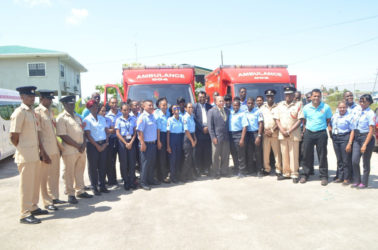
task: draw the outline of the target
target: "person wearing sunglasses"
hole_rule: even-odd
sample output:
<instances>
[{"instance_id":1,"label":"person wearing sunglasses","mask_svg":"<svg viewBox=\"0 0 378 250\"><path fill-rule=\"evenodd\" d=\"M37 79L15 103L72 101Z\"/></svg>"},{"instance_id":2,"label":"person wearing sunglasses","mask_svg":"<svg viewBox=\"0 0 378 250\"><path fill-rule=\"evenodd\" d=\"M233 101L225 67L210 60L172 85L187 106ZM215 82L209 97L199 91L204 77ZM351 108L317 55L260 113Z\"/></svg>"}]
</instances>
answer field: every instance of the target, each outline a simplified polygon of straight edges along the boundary
<instances>
[{"instance_id":1,"label":"person wearing sunglasses","mask_svg":"<svg viewBox=\"0 0 378 250\"><path fill-rule=\"evenodd\" d=\"M177 183L179 181L180 171L182 160L183 148L183 136L184 131L182 119L180 116L180 108L177 104L172 107L173 116L167 119L167 150L170 155L170 179L173 183Z\"/></svg>"},{"instance_id":2,"label":"person wearing sunglasses","mask_svg":"<svg viewBox=\"0 0 378 250\"><path fill-rule=\"evenodd\" d=\"M353 183L351 187L354 188L364 189L364 188L368 187L368 183L370 171L370 162L375 143L375 139L373 135L374 131L375 123L376 119L375 114L369 107L373 102L372 96L368 94L365 94L360 97L359 101L360 105L360 109L356 113L357 116L354 121L354 129L355 136L353 144L352 153L353 179ZM363 176L361 180L360 167L360 159L362 155L363 161Z\"/></svg>"}]
</instances>

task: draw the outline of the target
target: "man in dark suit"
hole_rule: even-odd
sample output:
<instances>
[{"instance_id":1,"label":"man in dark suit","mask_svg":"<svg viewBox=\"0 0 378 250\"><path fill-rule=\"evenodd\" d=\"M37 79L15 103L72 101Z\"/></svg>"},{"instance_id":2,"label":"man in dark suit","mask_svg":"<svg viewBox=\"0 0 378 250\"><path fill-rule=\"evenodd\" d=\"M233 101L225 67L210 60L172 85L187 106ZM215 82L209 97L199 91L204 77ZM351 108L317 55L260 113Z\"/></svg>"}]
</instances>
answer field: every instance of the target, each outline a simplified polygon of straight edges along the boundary
<instances>
[{"instance_id":1,"label":"man in dark suit","mask_svg":"<svg viewBox=\"0 0 378 250\"><path fill-rule=\"evenodd\" d=\"M228 169L230 149L229 134L229 119L230 111L224 108L224 98L221 96L217 96L215 104L216 104L213 108L208 111L207 118L208 124L208 128L212 143L212 161L213 159L212 170L215 178L219 179L221 175L226 177L228 174Z\"/></svg>"},{"instance_id":2,"label":"man in dark suit","mask_svg":"<svg viewBox=\"0 0 378 250\"><path fill-rule=\"evenodd\" d=\"M211 141L208 129L207 113L212 107L210 104L206 103L206 92L202 91L198 93L198 102L194 106L194 113L193 113L196 126L196 130L195 133L198 141L194 151L195 159L195 163L197 170L197 174L204 174L208 176L211 163Z\"/></svg>"}]
</instances>

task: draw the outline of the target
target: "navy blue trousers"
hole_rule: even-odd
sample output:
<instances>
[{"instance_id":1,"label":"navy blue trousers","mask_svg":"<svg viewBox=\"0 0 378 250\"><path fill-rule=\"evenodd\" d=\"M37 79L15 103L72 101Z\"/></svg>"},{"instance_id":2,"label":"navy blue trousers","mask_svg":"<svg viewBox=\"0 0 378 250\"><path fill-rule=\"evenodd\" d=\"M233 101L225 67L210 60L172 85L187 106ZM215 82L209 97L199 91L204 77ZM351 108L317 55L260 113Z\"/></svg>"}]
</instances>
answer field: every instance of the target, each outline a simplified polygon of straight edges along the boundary
<instances>
[{"instance_id":1,"label":"navy blue trousers","mask_svg":"<svg viewBox=\"0 0 378 250\"><path fill-rule=\"evenodd\" d=\"M116 158L118 150L118 141L117 137L113 135L109 137L109 144L107 148L107 156L106 169L107 183L110 185L115 185L117 184L116 167Z\"/></svg>"},{"instance_id":2,"label":"navy blue trousers","mask_svg":"<svg viewBox=\"0 0 378 250\"><path fill-rule=\"evenodd\" d=\"M134 142L131 149L127 149L125 144L122 141L118 140L118 148L120 164L120 169L122 178L124 182L124 186L128 188L134 187L136 175L135 177L136 156L136 151L135 140ZM131 141L129 140L125 140L129 143Z\"/></svg>"},{"instance_id":3,"label":"navy blue trousers","mask_svg":"<svg viewBox=\"0 0 378 250\"><path fill-rule=\"evenodd\" d=\"M156 143L147 143L146 141L146 151L144 152L140 151L141 171L141 176L140 180L142 185L148 185L154 183L154 170L156 162L156 160L157 148Z\"/></svg>"},{"instance_id":4,"label":"navy blue trousers","mask_svg":"<svg viewBox=\"0 0 378 250\"><path fill-rule=\"evenodd\" d=\"M187 138L185 134L183 141L183 164L181 172L181 179L182 181L186 181L192 179L195 172L194 157L194 153L193 155L194 149L188 137ZM192 133L191 135L193 139L194 137L194 133Z\"/></svg>"},{"instance_id":5,"label":"navy blue trousers","mask_svg":"<svg viewBox=\"0 0 378 250\"><path fill-rule=\"evenodd\" d=\"M239 143L241 138L242 131L238 131L236 132L230 132L230 149L234 164L234 169L235 173L240 173L245 174L246 168L246 151L245 147L240 147Z\"/></svg>"},{"instance_id":6,"label":"navy blue trousers","mask_svg":"<svg viewBox=\"0 0 378 250\"><path fill-rule=\"evenodd\" d=\"M163 181L168 175L169 169L168 155L167 148L167 133L165 132L160 132L160 141L162 145L162 148L159 150L157 152L158 165L159 167L157 169L157 177L159 181Z\"/></svg>"},{"instance_id":7,"label":"navy blue trousers","mask_svg":"<svg viewBox=\"0 0 378 250\"><path fill-rule=\"evenodd\" d=\"M351 176L351 168L352 154L345 151L346 147L348 144L350 133L346 133L348 134L339 134L337 135L333 134L332 137L333 145L337 160L337 173L336 175L338 179L343 180L349 180Z\"/></svg>"},{"instance_id":8,"label":"navy blue trousers","mask_svg":"<svg viewBox=\"0 0 378 250\"><path fill-rule=\"evenodd\" d=\"M180 173L182 161L183 147L183 133L170 133L170 146L172 151L169 158L170 158L170 175L171 181L176 182L180 181L179 180Z\"/></svg>"},{"instance_id":9,"label":"navy blue trousers","mask_svg":"<svg viewBox=\"0 0 378 250\"><path fill-rule=\"evenodd\" d=\"M96 147L91 143L87 141L87 151L88 169L88 173L92 187L96 189L99 185L101 189L102 188L105 188L106 165L107 153L107 149L101 152L97 151ZM105 143L105 141L100 141L102 142L96 142L101 145Z\"/></svg>"},{"instance_id":10,"label":"navy blue trousers","mask_svg":"<svg viewBox=\"0 0 378 250\"><path fill-rule=\"evenodd\" d=\"M362 134L356 132L355 135L352 152L352 156L353 176L353 183L361 183L367 186L368 186L368 182L370 171L370 162L375 143L375 140L374 135L368 144L366 148L366 150L364 154L362 154L360 150L366 139L368 133ZM361 182L360 161L361 155L363 159L363 177Z\"/></svg>"}]
</instances>

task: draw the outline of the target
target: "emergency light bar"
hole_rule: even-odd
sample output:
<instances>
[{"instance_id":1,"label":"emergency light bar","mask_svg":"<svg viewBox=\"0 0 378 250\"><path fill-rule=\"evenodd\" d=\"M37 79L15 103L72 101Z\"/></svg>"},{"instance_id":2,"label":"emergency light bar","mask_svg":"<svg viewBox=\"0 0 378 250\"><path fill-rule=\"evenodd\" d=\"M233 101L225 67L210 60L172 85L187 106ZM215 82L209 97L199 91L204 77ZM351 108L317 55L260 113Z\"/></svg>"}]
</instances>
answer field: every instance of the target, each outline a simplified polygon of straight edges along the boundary
<instances>
[{"instance_id":1,"label":"emergency light bar","mask_svg":"<svg viewBox=\"0 0 378 250\"><path fill-rule=\"evenodd\" d=\"M220 68L286 68L289 66L287 65L222 65L224 66L220 66Z\"/></svg>"},{"instance_id":2,"label":"emergency light bar","mask_svg":"<svg viewBox=\"0 0 378 250\"><path fill-rule=\"evenodd\" d=\"M145 66L127 67L123 67L123 69L134 70L151 69L179 69L194 68L194 66L190 65L178 65L176 66Z\"/></svg>"}]
</instances>

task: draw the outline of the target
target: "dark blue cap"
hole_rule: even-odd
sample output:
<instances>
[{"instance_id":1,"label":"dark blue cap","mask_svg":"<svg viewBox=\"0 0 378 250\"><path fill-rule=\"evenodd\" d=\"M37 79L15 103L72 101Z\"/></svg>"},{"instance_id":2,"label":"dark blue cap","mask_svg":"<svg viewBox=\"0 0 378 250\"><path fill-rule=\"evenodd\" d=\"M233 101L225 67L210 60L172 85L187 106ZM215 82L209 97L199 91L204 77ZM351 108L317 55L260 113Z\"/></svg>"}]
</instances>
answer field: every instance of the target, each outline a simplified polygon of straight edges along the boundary
<instances>
[{"instance_id":1,"label":"dark blue cap","mask_svg":"<svg viewBox=\"0 0 378 250\"><path fill-rule=\"evenodd\" d=\"M75 99L76 99L74 95L70 95L72 96L67 96L60 99L60 102L65 103L75 103Z\"/></svg>"},{"instance_id":2,"label":"dark blue cap","mask_svg":"<svg viewBox=\"0 0 378 250\"><path fill-rule=\"evenodd\" d=\"M54 91L50 90L39 90L40 97L51 99L54 99Z\"/></svg>"},{"instance_id":3,"label":"dark blue cap","mask_svg":"<svg viewBox=\"0 0 378 250\"><path fill-rule=\"evenodd\" d=\"M276 93L277 92L273 89L268 89L265 91L265 95L268 96L274 96Z\"/></svg>"},{"instance_id":4,"label":"dark blue cap","mask_svg":"<svg viewBox=\"0 0 378 250\"><path fill-rule=\"evenodd\" d=\"M34 86L22 86L15 89L18 91L20 95L23 94L27 95L36 96L36 91L34 91L38 88Z\"/></svg>"},{"instance_id":5,"label":"dark blue cap","mask_svg":"<svg viewBox=\"0 0 378 250\"><path fill-rule=\"evenodd\" d=\"M285 87L283 88L284 94L291 94L295 92L296 90L296 88L294 87Z\"/></svg>"}]
</instances>

